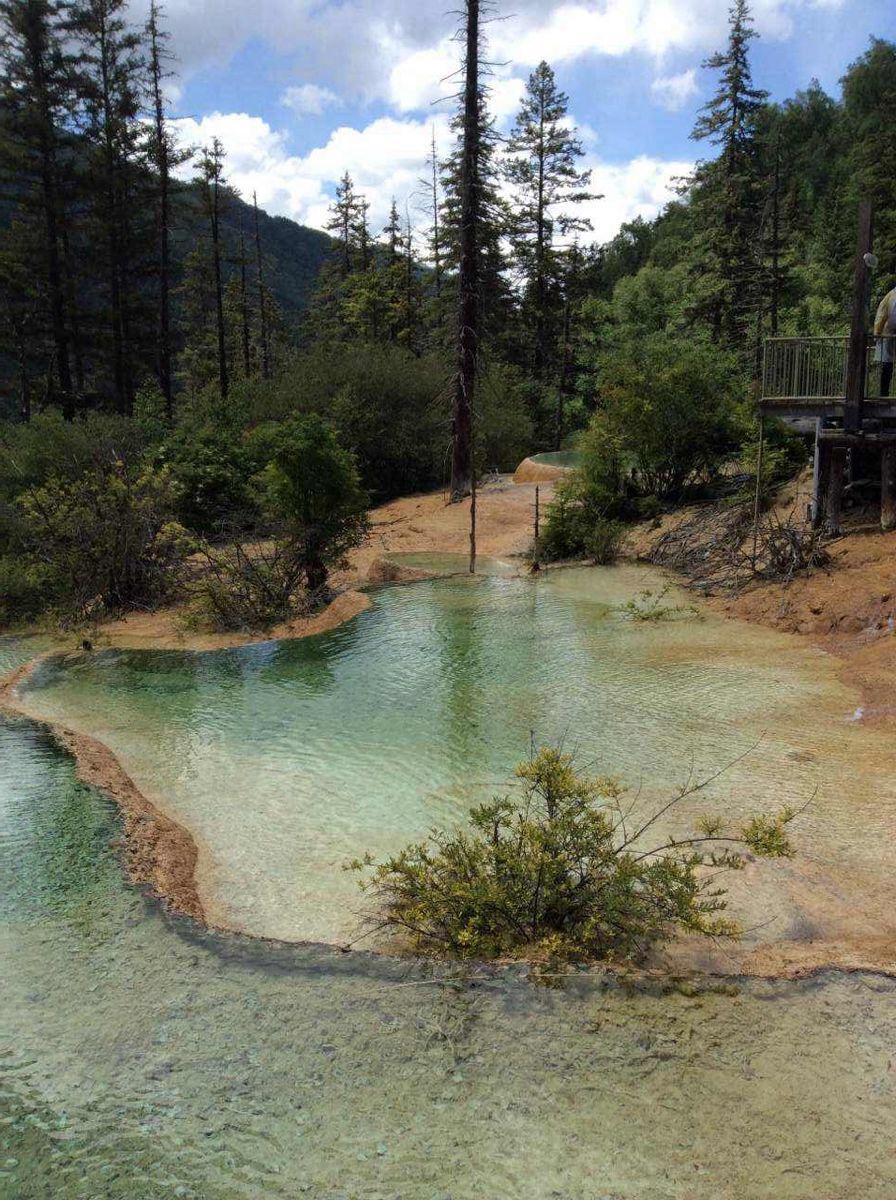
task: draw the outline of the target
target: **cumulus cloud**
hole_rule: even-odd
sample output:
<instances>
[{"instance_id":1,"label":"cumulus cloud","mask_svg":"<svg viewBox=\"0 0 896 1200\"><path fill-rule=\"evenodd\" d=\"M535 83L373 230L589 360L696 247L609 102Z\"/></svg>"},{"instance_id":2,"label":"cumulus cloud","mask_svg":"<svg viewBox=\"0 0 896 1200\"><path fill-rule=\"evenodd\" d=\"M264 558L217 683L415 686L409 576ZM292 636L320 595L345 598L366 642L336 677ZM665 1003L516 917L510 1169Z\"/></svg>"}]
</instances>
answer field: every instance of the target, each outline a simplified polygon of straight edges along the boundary
<instances>
[{"instance_id":1,"label":"cumulus cloud","mask_svg":"<svg viewBox=\"0 0 896 1200\"><path fill-rule=\"evenodd\" d=\"M454 18L446 13L444 0L382 0L374 7L362 0L322 3L304 0L167 0L165 11L174 49L186 77L204 67L226 63L250 40L261 42L292 63L302 75L343 96L385 101L402 113L426 107L438 92L438 81L457 67L457 47L450 43ZM512 18L489 26L492 59L509 63L503 75L519 74L545 58L554 65L588 55L617 57L635 52L660 59L674 52L707 50L723 43L727 25L727 5L720 0L579 0L550 3L516 0ZM752 0L756 29L767 38L791 37L808 9L840 7L846 0ZM135 20L144 20L150 0L132 0L131 10Z\"/></svg>"},{"instance_id":2,"label":"cumulus cloud","mask_svg":"<svg viewBox=\"0 0 896 1200\"><path fill-rule=\"evenodd\" d=\"M376 232L385 224L393 196L402 204L421 194L420 180L426 175L425 164L434 130L439 156L444 155L453 141L446 114L427 120L380 118L359 129L344 124L333 131L325 144L301 156L289 153L287 133L274 129L261 118L242 113L213 113L198 121L189 119L178 122L179 137L184 144L204 145L217 135L228 151L224 169L230 183L247 196L257 191L259 203L266 211L323 229L335 185L347 169L370 203L371 226ZM692 163L640 156L627 163L609 164L590 154L583 163L593 170L593 190L604 196L583 206L594 225L593 238L603 242L614 236L621 223L638 215L652 217L671 199L670 181L691 171ZM191 170L183 166L182 173L187 177Z\"/></svg>"},{"instance_id":3,"label":"cumulus cloud","mask_svg":"<svg viewBox=\"0 0 896 1200\"><path fill-rule=\"evenodd\" d=\"M535 64L544 59L554 64L577 59L589 54L617 57L638 52L659 59L676 51L702 49L721 45L727 33L728 5L716 0L594 0L590 2L566 3L537 7L511 22L494 27L493 43L500 56L518 64ZM800 13L815 7L839 7L845 0L754 0L751 7L756 28L763 36L778 39L793 35Z\"/></svg>"},{"instance_id":4,"label":"cumulus cloud","mask_svg":"<svg viewBox=\"0 0 896 1200\"><path fill-rule=\"evenodd\" d=\"M247 197L256 191L260 206L270 213L287 216L313 227L323 228L335 185L346 170L369 201L371 224L375 231L386 222L393 195L401 203L419 190L434 131L438 155L445 155L452 141L447 116L443 115L427 120L380 118L359 129L346 125L334 129L326 143L301 156L289 153L287 132L273 129L265 120L245 113L212 113L199 120L187 119L177 122L178 136L185 145L204 145L217 135L226 149L225 173L228 181ZM189 166L180 169L186 178L192 173Z\"/></svg>"},{"instance_id":5,"label":"cumulus cloud","mask_svg":"<svg viewBox=\"0 0 896 1200\"><path fill-rule=\"evenodd\" d=\"M651 84L651 92L660 104L671 111L678 111L686 104L688 100L697 95L699 90L696 79L696 69L692 68L675 75L656 77Z\"/></svg>"},{"instance_id":6,"label":"cumulus cloud","mask_svg":"<svg viewBox=\"0 0 896 1200\"><path fill-rule=\"evenodd\" d=\"M577 212L590 218L593 228L592 238L599 243L607 242L618 232L620 225L640 215L646 219L654 218L673 197L674 180L691 174L694 164L691 160L665 160L643 154L627 162L611 164L592 158L584 164L592 168L592 190L602 194L602 199L592 201L578 207Z\"/></svg>"},{"instance_id":7,"label":"cumulus cloud","mask_svg":"<svg viewBox=\"0 0 896 1200\"><path fill-rule=\"evenodd\" d=\"M329 89L313 83L307 83L302 85L289 87L280 95L280 104L290 109L298 115L321 115L325 109L340 104L340 98Z\"/></svg>"}]
</instances>

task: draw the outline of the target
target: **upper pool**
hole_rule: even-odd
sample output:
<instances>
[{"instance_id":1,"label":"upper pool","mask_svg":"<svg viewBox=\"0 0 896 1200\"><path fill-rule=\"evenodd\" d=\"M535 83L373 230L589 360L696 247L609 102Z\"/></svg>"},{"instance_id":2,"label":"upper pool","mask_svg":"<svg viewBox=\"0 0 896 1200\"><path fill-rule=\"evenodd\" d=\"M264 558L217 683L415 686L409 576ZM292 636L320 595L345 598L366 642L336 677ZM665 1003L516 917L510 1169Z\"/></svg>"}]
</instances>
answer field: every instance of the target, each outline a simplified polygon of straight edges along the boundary
<instances>
[{"instance_id":1,"label":"upper pool","mask_svg":"<svg viewBox=\"0 0 896 1200\"><path fill-rule=\"evenodd\" d=\"M710 617L658 623L632 621L622 607L639 589L662 580L636 567L548 572L536 580L518 577L450 578L379 590L370 609L331 634L204 653L113 650L48 659L33 675L25 698L30 710L101 738L112 748L143 791L193 833L200 848L197 882L207 914L220 927L291 940L345 941L361 932L364 912L356 881L341 865L368 850L381 856L439 824L459 822L471 804L498 790L533 742L562 742L594 769L623 776L649 804L689 777L735 763L691 811L714 805L733 815L816 797L799 824L800 859L750 871L736 898L741 913L779 938L799 938L823 915L836 934L859 896L866 921L886 927L893 898L892 778L888 743L850 720L857 698L838 682L834 661L783 635Z\"/></svg>"},{"instance_id":2,"label":"upper pool","mask_svg":"<svg viewBox=\"0 0 896 1200\"><path fill-rule=\"evenodd\" d=\"M578 468L582 461L582 455L579 451L571 450L538 453L530 457L530 462L551 466L560 467L572 470Z\"/></svg>"}]
</instances>

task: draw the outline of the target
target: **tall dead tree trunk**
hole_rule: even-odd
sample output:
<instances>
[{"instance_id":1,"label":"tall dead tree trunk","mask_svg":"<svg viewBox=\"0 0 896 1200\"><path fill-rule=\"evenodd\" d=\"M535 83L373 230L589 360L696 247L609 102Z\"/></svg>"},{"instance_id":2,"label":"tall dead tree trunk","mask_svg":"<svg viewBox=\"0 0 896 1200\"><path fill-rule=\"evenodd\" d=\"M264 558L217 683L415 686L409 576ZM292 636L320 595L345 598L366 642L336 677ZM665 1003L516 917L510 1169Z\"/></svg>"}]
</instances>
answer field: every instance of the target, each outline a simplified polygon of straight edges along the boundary
<instances>
[{"instance_id":1,"label":"tall dead tree trunk","mask_svg":"<svg viewBox=\"0 0 896 1200\"><path fill-rule=\"evenodd\" d=\"M433 127L431 146L431 198L433 222L432 227L432 240L431 244L433 264L433 278L436 300L440 300L442 287L442 259L441 236L439 214L439 189L438 172L439 166L436 147L435 129Z\"/></svg>"},{"instance_id":2,"label":"tall dead tree trunk","mask_svg":"<svg viewBox=\"0 0 896 1200\"><path fill-rule=\"evenodd\" d=\"M213 271L215 294L218 368L220 394L222 399L227 399L229 387L223 295L220 225L220 187L222 180L222 169L223 149L218 139L214 138L210 149L205 152L203 163L203 177L206 189L206 204L210 227Z\"/></svg>"},{"instance_id":3,"label":"tall dead tree trunk","mask_svg":"<svg viewBox=\"0 0 896 1200\"><path fill-rule=\"evenodd\" d=\"M262 374L264 379L269 379L271 374L269 338L266 298L264 281L262 248L257 200L257 195L253 191L254 224L256 255L256 264L262 361Z\"/></svg>"},{"instance_id":4,"label":"tall dead tree trunk","mask_svg":"<svg viewBox=\"0 0 896 1200\"><path fill-rule=\"evenodd\" d=\"M60 227L61 222L56 151L56 124L50 95L49 66L49 36L46 14L37 4L31 4L26 7L23 29L28 70L33 88L33 101L37 115L37 141L47 267L48 294L56 373L65 415L70 420L74 413L69 336L66 318Z\"/></svg>"},{"instance_id":5,"label":"tall dead tree trunk","mask_svg":"<svg viewBox=\"0 0 896 1200\"><path fill-rule=\"evenodd\" d=\"M163 56L162 37L158 25L158 5L152 0L148 25L150 58L149 65L154 109L155 155L158 179L159 325L158 367L159 384L164 397L166 416L170 421L173 415L173 391L170 319L170 161L168 135L166 126L162 85L163 71Z\"/></svg>"},{"instance_id":6,"label":"tall dead tree trunk","mask_svg":"<svg viewBox=\"0 0 896 1200\"><path fill-rule=\"evenodd\" d=\"M461 152L460 222L459 239L459 289L456 380L453 407L452 461L450 499L454 503L471 493L473 468L472 409L475 394L479 323L478 236L480 209L479 155L480 149L479 96L479 0L465 0L466 41Z\"/></svg>"},{"instance_id":7,"label":"tall dead tree trunk","mask_svg":"<svg viewBox=\"0 0 896 1200\"><path fill-rule=\"evenodd\" d=\"M241 319L241 345L243 362L244 378L248 379L251 374L251 367L248 294L247 283L246 256L243 223L241 215L239 228L240 246L240 297Z\"/></svg>"}]
</instances>

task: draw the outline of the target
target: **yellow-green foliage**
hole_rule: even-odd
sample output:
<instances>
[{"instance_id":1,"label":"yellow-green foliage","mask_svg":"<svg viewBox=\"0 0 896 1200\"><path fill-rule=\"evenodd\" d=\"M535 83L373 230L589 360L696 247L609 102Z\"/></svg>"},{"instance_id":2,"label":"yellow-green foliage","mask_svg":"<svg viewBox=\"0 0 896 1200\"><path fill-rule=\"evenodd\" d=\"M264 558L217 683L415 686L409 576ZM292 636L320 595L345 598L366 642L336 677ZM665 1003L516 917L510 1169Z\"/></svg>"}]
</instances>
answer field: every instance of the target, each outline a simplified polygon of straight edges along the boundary
<instances>
[{"instance_id":1,"label":"yellow-green foliage","mask_svg":"<svg viewBox=\"0 0 896 1200\"><path fill-rule=\"evenodd\" d=\"M434 830L427 841L412 845L378 866L368 858L351 866L372 873L361 885L381 900L385 925L410 932L420 950L481 959L524 952L564 959L628 959L682 930L710 937L737 937L738 925L726 916L725 889L718 884L719 871L740 869L746 849L764 857L786 857L794 853L785 833L793 811L755 817L742 827L728 831L717 817L698 822L693 833L657 842L651 838L659 814L640 818L619 781L578 773L570 756L546 747L518 767L519 791L471 810L469 827L453 832ZM665 814L678 801L700 790L700 784L681 789L660 811Z\"/></svg>"},{"instance_id":2,"label":"yellow-green foliage","mask_svg":"<svg viewBox=\"0 0 896 1200\"><path fill-rule=\"evenodd\" d=\"M168 472L131 468L118 461L108 468L88 471L71 483L53 479L24 493L19 499L32 560L43 566L59 591L60 603L78 615L152 605L175 596L181 583L181 568L193 545L184 529L171 518L174 496Z\"/></svg>"}]
</instances>

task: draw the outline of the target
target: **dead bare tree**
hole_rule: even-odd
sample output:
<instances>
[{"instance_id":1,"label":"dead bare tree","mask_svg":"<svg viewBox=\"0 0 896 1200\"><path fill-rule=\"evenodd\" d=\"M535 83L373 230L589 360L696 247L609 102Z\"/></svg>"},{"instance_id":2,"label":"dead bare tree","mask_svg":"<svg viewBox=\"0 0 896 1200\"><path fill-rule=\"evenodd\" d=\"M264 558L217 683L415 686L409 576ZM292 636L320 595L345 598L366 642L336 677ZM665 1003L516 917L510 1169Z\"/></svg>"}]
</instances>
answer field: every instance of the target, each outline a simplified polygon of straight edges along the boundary
<instances>
[{"instance_id":1,"label":"dead bare tree","mask_svg":"<svg viewBox=\"0 0 896 1200\"><path fill-rule=\"evenodd\" d=\"M752 500L703 507L660 538L647 556L651 562L674 569L688 577L692 586L704 592L739 591L755 580L788 582L801 572L823 567L831 560L822 535L793 511L784 516L771 509L755 519Z\"/></svg>"},{"instance_id":2,"label":"dead bare tree","mask_svg":"<svg viewBox=\"0 0 896 1200\"><path fill-rule=\"evenodd\" d=\"M456 380L453 406L451 483L450 500L455 503L471 493L473 468L472 411L475 393L479 327L477 238L480 215L479 159L480 155L479 64L479 30L480 0L464 0L465 57L464 62L463 113L460 150L461 164L459 252L459 285ZM471 566L475 558L475 537L471 530Z\"/></svg>"}]
</instances>

